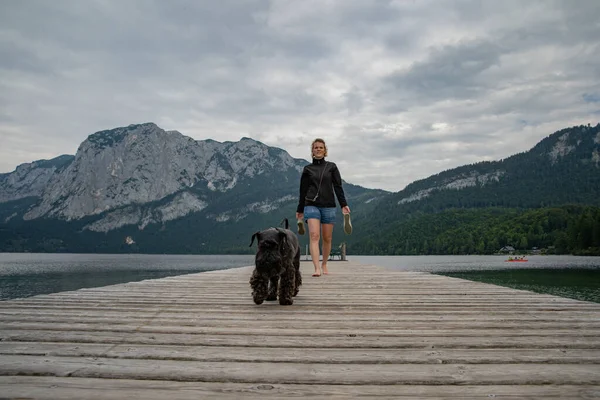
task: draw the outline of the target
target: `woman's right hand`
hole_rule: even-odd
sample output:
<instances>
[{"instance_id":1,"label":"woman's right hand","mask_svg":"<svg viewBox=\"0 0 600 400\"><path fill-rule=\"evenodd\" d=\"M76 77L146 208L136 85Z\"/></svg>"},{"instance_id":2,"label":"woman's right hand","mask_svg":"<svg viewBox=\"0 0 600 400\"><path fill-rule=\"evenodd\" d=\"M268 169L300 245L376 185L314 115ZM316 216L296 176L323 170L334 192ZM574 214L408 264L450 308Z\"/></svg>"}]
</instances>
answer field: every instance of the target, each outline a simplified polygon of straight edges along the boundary
<instances>
[{"instance_id":1,"label":"woman's right hand","mask_svg":"<svg viewBox=\"0 0 600 400\"><path fill-rule=\"evenodd\" d=\"M299 220L303 220L303 215L305 214L297 212L296 213L296 219Z\"/></svg>"}]
</instances>

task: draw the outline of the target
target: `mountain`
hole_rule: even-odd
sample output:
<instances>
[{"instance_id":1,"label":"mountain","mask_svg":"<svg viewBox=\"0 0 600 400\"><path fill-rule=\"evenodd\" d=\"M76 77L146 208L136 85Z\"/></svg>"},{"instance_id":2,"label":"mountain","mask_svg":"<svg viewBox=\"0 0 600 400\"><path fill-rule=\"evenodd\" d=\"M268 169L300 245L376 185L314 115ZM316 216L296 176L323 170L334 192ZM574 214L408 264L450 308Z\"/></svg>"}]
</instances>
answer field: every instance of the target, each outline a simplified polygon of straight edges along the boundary
<instances>
[{"instance_id":1,"label":"mountain","mask_svg":"<svg viewBox=\"0 0 600 400\"><path fill-rule=\"evenodd\" d=\"M248 246L253 232L271 226L277 226L284 217L294 221L300 173L307 161L293 158L285 151L248 138L236 142L196 141L176 131L165 131L150 122L93 133L82 143L74 156L64 155L51 160L42 160L18 166L14 172L0 175L0 251L191 253L240 253L253 251ZM491 254L507 244L521 250L537 247L584 254L600 254L600 124L572 127L553 133L529 150L498 161L477 163L452 169L412 183L396 194L343 183L352 211L354 234L346 237L340 228L334 231L334 246L345 240L350 254ZM306 246L308 237L300 236L302 248Z\"/></svg>"},{"instance_id":2,"label":"mountain","mask_svg":"<svg viewBox=\"0 0 600 400\"><path fill-rule=\"evenodd\" d=\"M546 205L570 203L598 204L599 200L598 194L600 188L600 124L594 127L584 126L565 129L548 136L527 152L517 154L504 160L493 162L485 162L459 167L410 184L402 191L387 199L399 205L414 203L419 208L433 207L444 208L449 206L466 207L495 206L539 207Z\"/></svg>"},{"instance_id":3,"label":"mountain","mask_svg":"<svg viewBox=\"0 0 600 400\"><path fill-rule=\"evenodd\" d=\"M353 225L360 226L361 237L351 237L347 245L359 253L422 254L425 240L429 245L445 236L454 229L454 236L462 239L471 236L472 232L456 232L456 224L467 224L476 214L478 221L474 226L496 223L508 218L518 218L525 210L574 205L600 206L600 124L563 129L548 136L528 151L495 162L482 162L452 169L412 183L403 190L382 199L368 218L355 218ZM486 252L521 241L522 237L509 237L500 231L494 234L501 240L487 248ZM567 209L578 216L583 211L572 207ZM417 236L419 243L410 244ZM458 253L471 252L459 249Z\"/></svg>"},{"instance_id":4,"label":"mountain","mask_svg":"<svg viewBox=\"0 0 600 400\"><path fill-rule=\"evenodd\" d=\"M285 217L293 221L298 192L300 174L307 161L293 158L282 149L267 146L250 138L242 138L239 142L196 141L176 131L165 131L151 122L97 132L91 135L79 146L75 156L63 156L21 165L12 173L0 175L0 251L130 252L211 253L249 251L246 247L252 233L263 228L276 225ZM351 204L366 203L365 211L370 209L372 201L389 195L386 191L366 189L345 182L344 186Z\"/></svg>"}]
</instances>

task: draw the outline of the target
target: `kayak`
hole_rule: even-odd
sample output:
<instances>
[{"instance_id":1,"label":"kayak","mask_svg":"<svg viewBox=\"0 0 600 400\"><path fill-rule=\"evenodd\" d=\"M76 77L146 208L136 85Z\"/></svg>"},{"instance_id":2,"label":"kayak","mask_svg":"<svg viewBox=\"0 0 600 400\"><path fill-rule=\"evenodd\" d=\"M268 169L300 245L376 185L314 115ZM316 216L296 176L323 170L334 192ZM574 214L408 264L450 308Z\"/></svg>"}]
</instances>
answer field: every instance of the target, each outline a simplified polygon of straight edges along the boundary
<instances>
[{"instance_id":1,"label":"kayak","mask_svg":"<svg viewBox=\"0 0 600 400\"><path fill-rule=\"evenodd\" d=\"M526 259L522 260L507 260L504 262L528 262L528 260Z\"/></svg>"}]
</instances>

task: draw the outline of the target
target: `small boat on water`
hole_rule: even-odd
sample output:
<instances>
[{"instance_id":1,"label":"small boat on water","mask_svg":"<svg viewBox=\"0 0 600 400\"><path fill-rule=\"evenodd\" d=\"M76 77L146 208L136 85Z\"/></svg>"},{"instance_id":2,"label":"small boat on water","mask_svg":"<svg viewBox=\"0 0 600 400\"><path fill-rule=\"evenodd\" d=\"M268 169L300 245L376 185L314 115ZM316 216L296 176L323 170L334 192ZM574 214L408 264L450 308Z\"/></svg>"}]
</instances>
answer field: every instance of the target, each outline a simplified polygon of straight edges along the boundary
<instances>
[{"instance_id":1,"label":"small boat on water","mask_svg":"<svg viewBox=\"0 0 600 400\"><path fill-rule=\"evenodd\" d=\"M505 262L526 262L528 261L524 256L522 257L509 257L507 261L506 259Z\"/></svg>"}]
</instances>

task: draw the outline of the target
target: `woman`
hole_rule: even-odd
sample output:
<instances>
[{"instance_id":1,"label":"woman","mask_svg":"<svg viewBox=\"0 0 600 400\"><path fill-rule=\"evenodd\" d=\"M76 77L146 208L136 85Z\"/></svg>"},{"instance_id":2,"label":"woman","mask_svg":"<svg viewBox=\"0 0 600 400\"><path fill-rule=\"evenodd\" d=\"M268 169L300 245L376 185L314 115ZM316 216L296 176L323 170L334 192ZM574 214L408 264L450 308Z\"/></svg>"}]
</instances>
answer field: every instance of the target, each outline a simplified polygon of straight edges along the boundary
<instances>
[{"instance_id":1,"label":"woman","mask_svg":"<svg viewBox=\"0 0 600 400\"><path fill-rule=\"evenodd\" d=\"M323 274L328 274L327 263L332 245L332 238L336 209L335 196L342 209L344 216L344 229L347 234L351 233L350 210L346 201L342 185L342 180L338 169L335 163L326 161L327 147L323 139L317 138L311 143L312 164L305 166L301 176L300 189L300 196L296 214L298 222L298 230L300 234L304 234L303 220L307 220L310 240L310 252L315 271L313 277L321 276L321 269ZM319 267L319 242L321 235L323 240L322 244L323 256L321 268Z\"/></svg>"}]
</instances>

